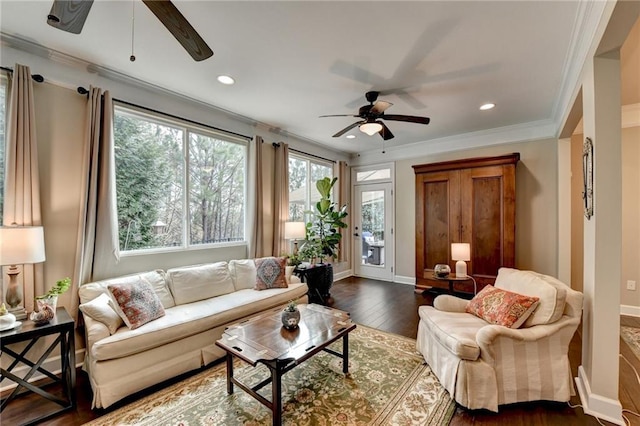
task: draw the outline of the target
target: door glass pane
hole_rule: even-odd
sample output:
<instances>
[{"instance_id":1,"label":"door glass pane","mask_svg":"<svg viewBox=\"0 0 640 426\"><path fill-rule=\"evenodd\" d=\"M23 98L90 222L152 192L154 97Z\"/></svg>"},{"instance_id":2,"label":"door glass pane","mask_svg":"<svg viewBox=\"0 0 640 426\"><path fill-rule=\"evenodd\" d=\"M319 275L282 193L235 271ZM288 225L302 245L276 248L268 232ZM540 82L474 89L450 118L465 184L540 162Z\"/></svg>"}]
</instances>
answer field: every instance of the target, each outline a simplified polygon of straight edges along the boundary
<instances>
[{"instance_id":1,"label":"door glass pane","mask_svg":"<svg viewBox=\"0 0 640 426\"><path fill-rule=\"evenodd\" d=\"M391 169L387 168L388 169L371 170L363 172L357 172L356 177L357 182L367 182L379 180L386 180L390 179L391 175Z\"/></svg>"},{"instance_id":2,"label":"door glass pane","mask_svg":"<svg viewBox=\"0 0 640 426\"><path fill-rule=\"evenodd\" d=\"M374 191L362 191L361 200L361 204L362 254L362 264L384 266L384 240L385 218L385 198L383 189Z\"/></svg>"}]
</instances>

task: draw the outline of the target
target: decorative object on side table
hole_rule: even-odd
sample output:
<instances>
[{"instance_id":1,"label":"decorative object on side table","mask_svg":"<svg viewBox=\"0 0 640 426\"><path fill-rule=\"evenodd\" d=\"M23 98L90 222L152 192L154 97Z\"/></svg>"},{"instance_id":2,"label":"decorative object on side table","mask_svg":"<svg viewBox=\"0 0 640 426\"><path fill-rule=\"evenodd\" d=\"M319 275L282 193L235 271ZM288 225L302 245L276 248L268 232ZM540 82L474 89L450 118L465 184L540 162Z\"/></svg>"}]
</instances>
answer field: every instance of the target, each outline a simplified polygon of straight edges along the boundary
<instances>
[{"instance_id":1,"label":"decorative object on side table","mask_svg":"<svg viewBox=\"0 0 640 426\"><path fill-rule=\"evenodd\" d=\"M22 304L23 298L22 283L19 283L17 277L20 273L19 265L40 263L45 261L45 249L43 228L40 226L18 226L14 224L11 226L0 226L0 266L8 266L9 284L6 292L5 299L9 307L9 311L16 316L17 319L26 319L26 312Z\"/></svg>"},{"instance_id":2,"label":"decorative object on side table","mask_svg":"<svg viewBox=\"0 0 640 426\"><path fill-rule=\"evenodd\" d=\"M290 330L297 328L300 321L300 312L297 307L297 305L294 301L290 301L284 309L281 317L284 328Z\"/></svg>"},{"instance_id":3,"label":"decorative object on side table","mask_svg":"<svg viewBox=\"0 0 640 426\"><path fill-rule=\"evenodd\" d=\"M434 268L434 274L439 278L443 278L447 277L450 273L451 272L451 268L446 264L436 264Z\"/></svg>"},{"instance_id":4,"label":"decorative object on side table","mask_svg":"<svg viewBox=\"0 0 640 426\"><path fill-rule=\"evenodd\" d=\"M22 323L17 322L15 315L8 312L4 303L0 304L0 331L8 330L13 328Z\"/></svg>"},{"instance_id":5,"label":"decorative object on side table","mask_svg":"<svg viewBox=\"0 0 640 426\"><path fill-rule=\"evenodd\" d=\"M64 293L70 288L71 282L70 278L67 277L57 281L55 285L46 293L42 295L36 297L36 301L39 312L46 306L51 307L53 312L56 312L58 296Z\"/></svg>"}]
</instances>

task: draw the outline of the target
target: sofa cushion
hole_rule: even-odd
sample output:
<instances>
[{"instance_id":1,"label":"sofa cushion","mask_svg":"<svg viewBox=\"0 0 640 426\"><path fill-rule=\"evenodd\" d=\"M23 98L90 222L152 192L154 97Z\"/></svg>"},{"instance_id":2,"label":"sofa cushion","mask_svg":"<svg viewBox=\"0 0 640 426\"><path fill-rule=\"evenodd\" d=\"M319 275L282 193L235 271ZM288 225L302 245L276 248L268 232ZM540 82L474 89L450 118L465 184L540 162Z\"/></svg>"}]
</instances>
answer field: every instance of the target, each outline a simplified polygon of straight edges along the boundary
<instances>
[{"instance_id":1,"label":"sofa cushion","mask_svg":"<svg viewBox=\"0 0 640 426\"><path fill-rule=\"evenodd\" d=\"M519 328L531 314L538 305L538 298L529 296L522 295L487 285L466 305L466 312L473 314L483 319L489 323L503 326L511 328Z\"/></svg>"},{"instance_id":2,"label":"sofa cushion","mask_svg":"<svg viewBox=\"0 0 640 426\"><path fill-rule=\"evenodd\" d=\"M247 289L192 303L177 306L166 310L165 316L133 330L122 327L113 335L97 341L91 348L91 356L97 361L102 361L124 357L191 336L216 327L235 322L243 318L273 307L280 306L291 300L295 300L305 295L308 289L305 283L291 284L288 288L274 289L268 292Z\"/></svg>"},{"instance_id":3,"label":"sofa cushion","mask_svg":"<svg viewBox=\"0 0 640 426\"><path fill-rule=\"evenodd\" d=\"M112 283L134 283L138 282L140 277L144 278L148 282L152 285L153 291L157 294L165 310L176 305L167 285L167 281L165 272L161 270L155 270L146 272L133 274L85 284L81 286L79 290L80 302L85 303L96 298L101 294L105 294L110 296L107 286Z\"/></svg>"},{"instance_id":4,"label":"sofa cushion","mask_svg":"<svg viewBox=\"0 0 640 426\"><path fill-rule=\"evenodd\" d=\"M79 306L80 311L85 315L90 317L104 324L109 330L110 334L114 334L119 327L123 325L123 321L117 312L109 305L110 297L103 293L97 297L87 302L80 305Z\"/></svg>"},{"instance_id":5,"label":"sofa cushion","mask_svg":"<svg viewBox=\"0 0 640 426\"><path fill-rule=\"evenodd\" d=\"M255 260L256 268L256 275L255 290L264 290L274 288L287 288L287 283L285 278L286 264L286 258L282 257L263 257Z\"/></svg>"},{"instance_id":6,"label":"sofa cushion","mask_svg":"<svg viewBox=\"0 0 640 426\"><path fill-rule=\"evenodd\" d=\"M552 277L531 271L527 271L508 268L500 268L495 284L495 287L524 295L538 297L539 299L539 305L524 323L523 327L530 327L534 325L538 325L554 323L562 316L564 309L568 287L563 283Z\"/></svg>"},{"instance_id":7,"label":"sofa cushion","mask_svg":"<svg viewBox=\"0 0 640 426\"><path fill-rule=\"evenodd\" d=\"M231 260L229 263L229 269L235 290L247 289L251 289L255 286L256 280L256 266L253 259L243 259L241 260Z\"/></svg>"},{"instance_id":8,"label":"sofa cushion","mask_svg":"<svg viewBox=\"0 0 640 426\"><path fill-rule=\"evenodd\" d=\"M430 306L421 306L418 310L420 319L430 331L431 335L441 343L446 348L459 358L472 361L478 359L480 355L480 349L475 339L475 337L479 329L488 325L487 322L473 315L467 313L440 311Z\"/></svg>"},{"instance_id":9,"label":"sofa cushion","mask_svg":"<svg viewBox=\"0 0 640 426\"><path fill-rule=\"evenodd\" d=\"M230 293L235 291L234 285L228 267L227 262L219 262L215 263L168 269L167 274L170 288L174 298L176 305L180 305L210 298Z\"/></svg>"},{"instance_id":10,"label":"sofa cushion","mask_svg":"<svg viewBox=\"0 0 640 426\"><path fill-rule=\"evenodd\" d=\"M130 329L135 329L145 324L165 315L165 311L160 300L153 290L151 284L140 276L138 283L112 283L107 286L112 295L111 305Z\"/></svg>"}]
</instances>

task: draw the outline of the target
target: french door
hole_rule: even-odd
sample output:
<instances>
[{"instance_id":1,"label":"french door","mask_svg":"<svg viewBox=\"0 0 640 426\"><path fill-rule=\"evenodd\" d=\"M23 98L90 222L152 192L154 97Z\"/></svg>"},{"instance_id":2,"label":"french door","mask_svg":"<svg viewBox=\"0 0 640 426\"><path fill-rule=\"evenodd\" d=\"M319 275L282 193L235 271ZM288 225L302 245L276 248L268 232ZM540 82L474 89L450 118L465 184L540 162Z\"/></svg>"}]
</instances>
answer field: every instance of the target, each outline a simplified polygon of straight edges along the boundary
<instances>
[{"instance_id":1,"label":"french door","mask_svg":"<svg viewBox=\"0 0 640 426\"><path fill-rule=\"evenodd\" d=\"M393 220L392 182L360 185L354 186L354 207L353 236L354 258L354 273L358 276L389 281L393 281L393 263L394 257L392 228Z\"/></svg>"}]
</instances>

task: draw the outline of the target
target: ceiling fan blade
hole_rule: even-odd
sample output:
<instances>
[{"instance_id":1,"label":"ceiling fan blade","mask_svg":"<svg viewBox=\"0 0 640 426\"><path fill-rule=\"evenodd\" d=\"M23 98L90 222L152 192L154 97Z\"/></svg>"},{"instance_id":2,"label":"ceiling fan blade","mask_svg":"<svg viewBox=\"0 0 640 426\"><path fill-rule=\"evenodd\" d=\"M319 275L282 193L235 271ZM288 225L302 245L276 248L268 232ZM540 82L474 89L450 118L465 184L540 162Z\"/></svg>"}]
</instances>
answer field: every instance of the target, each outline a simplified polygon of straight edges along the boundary
<instances>
[{"instance_id":1,"label":"ceiling fan blade","mask_svg":"<svg viewBox=\"0 0 640 426\"><path fill-rule=\"evenodd\" d=\"M389 115L383 114L379 118L392 121L401 121L422 124L429 124L431 118L427 117L412 116L404 115Z\"/></svg>"},{"instance_id":2,"label":"ceiling fan blade","mask_svg":"<svg viewBox=\"0 0 640 426\"><path fill-rule=\"evenodd\" d=\"M80 34L93 3L93 0L54 0L54 1L47 19L47 23L52 26L61 30L75 34Z\"/></svg>"},{"instance_id":3,"label":"ceiling fan blade","mask_svg":"<svg viewBox=\"0 0 640 426\"><path fill-rule=\"evenodd\" d=\"M325 115L319 116L319 118L334 117L359 117L359 115L347 114L339 114L335 115Z\"/></svg>"},{"instance_id":4,"label":"ceiling fan blade","mask_svg":"<svg viewBox=\"0 0 640 426\"><path fill-rule=\"evenodd\" d=\"M153 13L185 49L192 57L195 61L201 61L212 56L213 52L187 20L170 0L143 0L143 2Z\"/></svg>"},{"instance_id":5,"label":"ceiling fan blade","mask_svg":"<svg viewBox=\"0 0 640 426\"><path fill-rule=\"evenodd\" d=\"M339 137L346 133L347 132L363 123L365 121L359 121L350 125L333 135L333 137Z\"/></svg>"},{"instance_id":6,"label":"ceiling fan blade","mask_svg":"<svg viewBox=\"0 0 640 426\"><path fill-rule=\"evenodd\" d=\"M371 107L370 112L377 114L381 114L382 113L388 108L393 105L392 103L384 101L378 101Z\"/></svg>"},{"instance_id":7,"label":"ceiling fan blade","mask_svg":"<svg viewBox=\"0 0 640 426\"><path fill-rule=\"evenodd\" d=\"M378 132L384 140L388 140L394 138L394 136L387 126L383 123L381 122L377 122L380 123L382 125L382 129Z\"/></svg>"}]
</instances>

